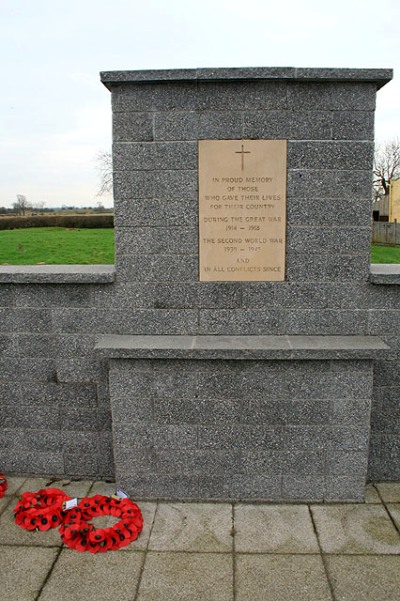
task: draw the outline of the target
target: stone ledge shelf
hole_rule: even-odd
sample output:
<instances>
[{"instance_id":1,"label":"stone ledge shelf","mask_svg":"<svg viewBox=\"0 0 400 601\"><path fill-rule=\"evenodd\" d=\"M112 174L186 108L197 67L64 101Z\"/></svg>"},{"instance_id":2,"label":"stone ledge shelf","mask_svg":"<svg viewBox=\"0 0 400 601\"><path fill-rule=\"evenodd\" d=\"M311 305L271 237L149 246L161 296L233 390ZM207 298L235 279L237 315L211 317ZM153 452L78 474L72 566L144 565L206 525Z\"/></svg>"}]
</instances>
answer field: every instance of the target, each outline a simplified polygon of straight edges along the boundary
<instances>
[{"instance_id":1,"label":"stone ledge shelf","mask_svg":"<svg viewBox=\"0 0 400 601\"><path fill-rule=\"evenodd\" d=\"M28 283L51 284L77 284L100 283L112 283L115 279L115 265L29 265L25 266L5 265L0 265L0 283L9 283L24 284Z\"/></svg>"},{"instance_id":2,"label":"stone ledge shelf","mask_svg":"<svg viewBox=\"0 0 400 601\"><path fill-rule=\"evenodd\" d=\"M94 348L101 356L116 359L191 359L250 360L370 360L382 358L382 353L386 354L391 349L380 338L372 336L212 336L145 336L110 335L102 337Z\"/></svg>"},{"instance_id":3,"label":"stone ledge shelf","mask_svg":"<svg viewBox=\"0 0 400 601\"><path fill-rule=\"evenodd\" d=\"M109 89L115 84L130 83L173 81L194 81L245 80L270 79L312 81L329 81L374 82L378 90L393 78L393 69L340 69L318 68L273 67L271 68L261 67L257 68L221 68L154 70L100 72L101 82Z\"/></svg>"},{"instance_id":4,"label":"stone ledge shelf","mask_svg":"<svg viewBox=\"0 0 400 601\"><path fill-rule=\"evenodd\" d=\"M389 285L400 285L400 264L372 264L370 267L370 281L372 284Z\"/></svg>"}]
</instances>

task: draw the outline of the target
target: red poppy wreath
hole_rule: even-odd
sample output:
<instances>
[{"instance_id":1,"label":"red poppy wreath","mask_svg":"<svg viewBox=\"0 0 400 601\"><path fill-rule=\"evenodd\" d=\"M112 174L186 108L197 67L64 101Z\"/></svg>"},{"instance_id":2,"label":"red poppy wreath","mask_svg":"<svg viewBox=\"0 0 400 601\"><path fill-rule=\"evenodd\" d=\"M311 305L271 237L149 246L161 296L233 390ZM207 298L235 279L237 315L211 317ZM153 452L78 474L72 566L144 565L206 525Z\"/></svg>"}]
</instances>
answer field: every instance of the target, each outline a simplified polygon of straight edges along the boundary
<instances>
[{"instance_id":1,"label":"red poppy wreath","mask_svg":"<svg viewBox=\"0 0 400 601\"><path fill-rule=\"evenodd\" d=\"M7 489L7 481L4 475L0 473L0 498L2 498L4 496L5 492Z\"/></svg>"},{"instance_id":2,"label":"red poppy wreath","mask_svg":"<svg viewBox=\"0 0 400 601\"><path fill-rule=\"evenodd\" d=\"M20 500L17 504L14 510L16 523L23 529L32 530L38 529L43 530L59 527L63 520L62 506L63 502L71 498L61 490L54 488L48 488L42 489L35 493L31 492L24 492Z\"/></svg>"},{"instance_id":3,"label":"red poppy wreath","mask_svg":"<svg viewBox=\"0 0 400 601\"><path fill-rule=\"evenodd\" d=\"M101 495L85 498L64 517L64 521L59 530L63 543L70 548L80 552L87 551L94 553L105 552L111 550L115 550L128 545L137 538L143 527L143 520L141 512L138 506L128 498L108 497ZM108 515L121 519L109 528L97 528L89 521L94 518Z\"/></svg>"}]
</instances>

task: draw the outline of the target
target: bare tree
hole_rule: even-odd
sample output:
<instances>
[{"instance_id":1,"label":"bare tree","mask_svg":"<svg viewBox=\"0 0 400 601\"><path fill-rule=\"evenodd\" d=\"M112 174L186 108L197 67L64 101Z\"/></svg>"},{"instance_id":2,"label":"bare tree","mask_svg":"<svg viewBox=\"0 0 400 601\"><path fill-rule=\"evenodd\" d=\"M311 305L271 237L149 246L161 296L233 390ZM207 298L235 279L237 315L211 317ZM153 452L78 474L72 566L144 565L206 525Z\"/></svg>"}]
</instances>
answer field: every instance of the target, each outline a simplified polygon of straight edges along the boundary
<instances>
[{"instance_id":1,"label":"bare tree","mask_svg":"<svg viewBox=\"0 0 400 601\"><path fill-rule=\"evenodd\" d=\"M101 196L106 193L112 193L113 185L113 177L112 156L111 152L107 151L101 151L97 153L96 158L97 165L100 173L100 187L97 196Z\"/></svg>"},{"instance_id":2,"label":"bare tree","mask_svg":"<svg viewBox=\"0 0 400 601\"><path fill-rule=\"evenodd\" d=\"M16 213L20 214L21 215L25 215L27 209L31 208L26 196L19 194L17 194L17 201L13 203L13 207Z\"/></svg>"},{"instance_id":3,"label":"bare tree","mask_svg":"<svg viewBox=\"0 0 400 601\"><path fill-rule=\"evenodd\" d=\"M373 171L374 175L374 194L375 198L389 193L389 185L391 180L400 176L400 141L398 137L382 144L376 148L374 159L374 167Z\"/></svg>"}]
</instances>

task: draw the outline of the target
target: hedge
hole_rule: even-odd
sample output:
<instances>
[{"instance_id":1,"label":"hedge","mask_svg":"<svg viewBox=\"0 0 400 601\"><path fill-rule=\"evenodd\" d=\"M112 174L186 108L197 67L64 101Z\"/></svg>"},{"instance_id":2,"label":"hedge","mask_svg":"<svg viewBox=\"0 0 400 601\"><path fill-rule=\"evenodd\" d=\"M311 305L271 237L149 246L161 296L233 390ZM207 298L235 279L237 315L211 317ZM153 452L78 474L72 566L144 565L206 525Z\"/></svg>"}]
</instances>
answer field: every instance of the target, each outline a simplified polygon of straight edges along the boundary
<instances>
[{"instance_id":1,"label":"hedge","mask_svg":"<svg viewBox=\"0 0 400 601\"><path fill-rule=\"evenodd\" d=\"M0 218L0 230L7 230L24 228L45 227L80 228L114 228L114 216L111 214L100 214L78 215L45 215L17 217L4 217Z\"/></svg>"}]
</instances>

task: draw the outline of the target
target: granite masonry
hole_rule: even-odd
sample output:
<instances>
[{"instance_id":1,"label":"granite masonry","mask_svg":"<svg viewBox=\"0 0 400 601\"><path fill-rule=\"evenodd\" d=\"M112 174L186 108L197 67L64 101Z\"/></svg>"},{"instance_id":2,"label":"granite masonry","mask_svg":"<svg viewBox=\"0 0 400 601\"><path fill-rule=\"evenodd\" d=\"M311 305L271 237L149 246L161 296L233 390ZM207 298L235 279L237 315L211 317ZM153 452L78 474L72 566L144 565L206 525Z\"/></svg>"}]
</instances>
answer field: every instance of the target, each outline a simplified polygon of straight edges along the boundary
<instances>
[{"instance_id":1,"label":"granite masonry","mask_svg":"<svg viewBox=\"0 0 400 601\"><path fill-rule=\"evenodd\" d=\"M362 500L365 480L400 480L400 270L395 266L370 266L371 192L375 99L377 90L391 80L392 70L261 68L237 69L105 72L100 77L112 96L116 266L0 266L0 466L3 473L115 479L137 498L241 500ZM199 141L236 140L239 154L247 153L246 140L280 140L287 144L285 271L281 281L204 281L199 274Z\"/></svg>"}]
</instances>

